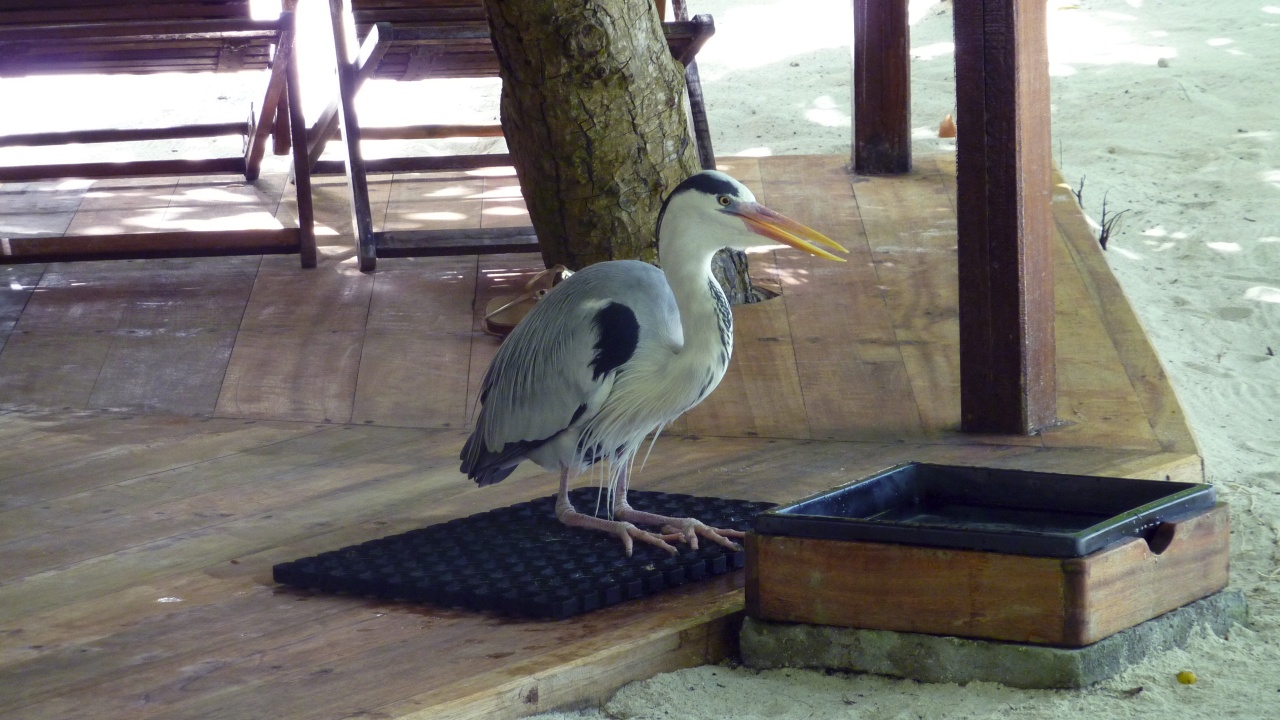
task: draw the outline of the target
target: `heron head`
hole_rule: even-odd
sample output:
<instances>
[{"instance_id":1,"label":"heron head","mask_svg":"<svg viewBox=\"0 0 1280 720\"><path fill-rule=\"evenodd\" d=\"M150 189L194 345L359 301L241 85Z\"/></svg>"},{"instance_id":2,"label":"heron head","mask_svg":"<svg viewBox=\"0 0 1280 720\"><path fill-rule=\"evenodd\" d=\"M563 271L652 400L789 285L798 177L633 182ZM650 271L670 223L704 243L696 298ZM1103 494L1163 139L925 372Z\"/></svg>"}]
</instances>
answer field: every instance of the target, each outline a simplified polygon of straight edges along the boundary
<instances>
[{"instance_id":1,"label":"heron head","mask_svg":"<svg viewBox=\"0 0 1280 720\"><path fill-rule=\"evenodd\" d=\"M712 251L727 247L743 250L748 248L786 245L823 258L844 261L819 245L846 253L847 249L819 232L758 203L753 194L746 186L723 172L708 170L693 175L678 185L664 202L658 221L659 239L666 232L676 232L715 246Z\"/></svg>"}]
</instances>

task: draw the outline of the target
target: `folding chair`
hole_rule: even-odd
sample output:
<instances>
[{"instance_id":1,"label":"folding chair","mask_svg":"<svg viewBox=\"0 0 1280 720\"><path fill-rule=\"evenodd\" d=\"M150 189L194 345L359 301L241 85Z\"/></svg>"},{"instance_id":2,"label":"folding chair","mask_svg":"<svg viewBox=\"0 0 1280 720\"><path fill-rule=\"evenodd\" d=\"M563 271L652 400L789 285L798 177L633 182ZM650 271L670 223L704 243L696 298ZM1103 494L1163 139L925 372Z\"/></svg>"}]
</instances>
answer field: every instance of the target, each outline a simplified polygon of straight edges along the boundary
<instances>
[{"instance_id":1,"label":"folding chair","mask_svg":"<svg viewBox=\"0 0 1280 720\"><path fill-rule=\"evenodd\" d=\"M369 78L404 79L499 77L499 69L482 0L331 0L331 21L338 64L338 97L324 110L308 132L308 153L313 174L347 174L360 270L373 271L377 258L538 251L537 239L532 227L487 229L374 232L367 177L371 173L443 171L510 165L510 154L397 157L365 160L361 150L362 139L437 139L455 137L502 137L502 126L446 126L438 125L361 129L353 101L362 84ZM686 66L686 81L700 161L705 169L715 167L699 79L692 59L715 30L711 16L703 15L662 24L672 56ZM319 160L327 143L341 129L345 155L342 161ZM347 6L362 44L350 63L345 28ZM683 0L675 0L676 17L685 17Z\"/></svg>"},{"instance_id":2,"label":"folding chair","mask_svg":"<svg viewBox=\"0 0 1280 720\"><path fill-rule=\"evenodd\" d=\"M6 0L0 10L0 77L66 74L212 73L271 69L260 111L244 122L135 129L101 129L0 136L0 147L204 138L238 135L244 138L243 155L199 160L158 160L49 164L0 167L0 182L71 178L240 174L250 183L258 178L268 136L273 136L276 155L288 154L291 136L300 140L293 144L299 228L183 231L4 239L0 262L40 262L82 259L107 259L284 253L299 253L303 268L316 266L309 168L305 153L305 125L299 107L297 69L292 60L295 35L293 13L289 10L270 20L251 20L249 0ZM92 117L93 108L86 108L85 117Z\"/></svg>"}]
</instances>

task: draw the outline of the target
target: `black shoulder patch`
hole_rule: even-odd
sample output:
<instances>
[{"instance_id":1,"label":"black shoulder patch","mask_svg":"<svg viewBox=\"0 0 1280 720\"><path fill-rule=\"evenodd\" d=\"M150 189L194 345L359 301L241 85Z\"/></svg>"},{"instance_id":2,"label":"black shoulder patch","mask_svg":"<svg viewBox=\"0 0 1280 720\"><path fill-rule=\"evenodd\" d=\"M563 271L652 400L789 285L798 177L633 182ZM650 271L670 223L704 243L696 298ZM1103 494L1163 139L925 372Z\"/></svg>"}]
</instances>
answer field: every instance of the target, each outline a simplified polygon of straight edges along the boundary
<instances>
[{"instance_id":1,"label":"black shoulder patch","mask_svg":"<svg viewBox=\"0 0 1280 720\"><path fill-rule=\"evenodd\" d=\"M613 302L599 311L593 320L597 331L597 340L594 346L595 354L590 364L593 370L593 380L597 380L627 362L633 355L638 344L640 327L634 312L624 304Z\"/></svg>"}]
</instances>

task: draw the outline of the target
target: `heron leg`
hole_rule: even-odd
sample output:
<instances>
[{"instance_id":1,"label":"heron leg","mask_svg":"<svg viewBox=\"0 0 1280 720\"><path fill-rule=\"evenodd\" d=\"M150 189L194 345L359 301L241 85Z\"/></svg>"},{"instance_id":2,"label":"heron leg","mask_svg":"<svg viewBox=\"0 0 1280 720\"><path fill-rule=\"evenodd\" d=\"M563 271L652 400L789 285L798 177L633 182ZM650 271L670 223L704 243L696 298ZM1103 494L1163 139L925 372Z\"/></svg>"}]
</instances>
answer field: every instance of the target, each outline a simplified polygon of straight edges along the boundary
<instances>
[{"instance_id":1,"label":"heron leg","mask_svg":"<svg viewBox=\"0 0 1280 720\"><path fill-rule=\"evenodd\" d=\"M573 506L568 496L569 476L569 468L562 467L555 509L556 518L567 526L591 529L615 535L622 541L627 557L632 556L633 544L636 540L656 546L672 554L677 552L676 548L666 541L679 539L680 535L674 534L663 535L640 529L634 523L617 519L607 520L578 512Z\"/></svg>"},{"instance_id":2,"label":"heron leg","mask_svg":"<svg viewBox=\"0 0 1280 720\"><path fill-rule=\"evenodd\" d=\"M702 537L735 551L741 548L729 538L743 538L746 534L737 530L713 528L694 518L674 518L636 510L629 505L627 498L629 471L625 467L621 470L615 493L613 518L638 524L661 526L661 531L669 540L672 535L687 542L693 550L698 548L698 538Z\"/></svg>"}]
</instances>

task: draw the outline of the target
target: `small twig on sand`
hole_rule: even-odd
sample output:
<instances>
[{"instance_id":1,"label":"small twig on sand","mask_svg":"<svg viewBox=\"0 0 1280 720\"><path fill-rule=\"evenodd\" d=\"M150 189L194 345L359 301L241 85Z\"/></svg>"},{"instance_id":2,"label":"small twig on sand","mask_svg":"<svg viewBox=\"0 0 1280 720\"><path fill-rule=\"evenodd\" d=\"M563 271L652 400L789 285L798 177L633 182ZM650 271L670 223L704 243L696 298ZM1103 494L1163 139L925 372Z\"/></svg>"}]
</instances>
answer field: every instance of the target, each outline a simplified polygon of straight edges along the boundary
<instances>
[{"instance_id":1,"label":"small twig on sand","mask_svg":"<svg viewBox=\"0 0 1280 720\"><path fill-rule=\"evenodd\" d=\"M1077 202L1080 207L1083 207L1083 202L1082 195L1085 182L1086 176L1082 176L1076 189L1073 190L1073 193L1077 199Z\"/></svg>"},{"instance_id":2,"label":"small twig on sand","mask_svg":"<svg viewBox=\"0 0 1280 720\"><path fill-rule=\"evenodd\" d=\"M1101 247L1105 250L1112 234L1118 226L1119 221L1122 216L1129 211L1128 209L1115 213L1108 217L1107 204L1107 193L1104 192L1102 204L1101 214L1099 222L1100 227L1099 242Z\"/></svg>"}]
</instances>

